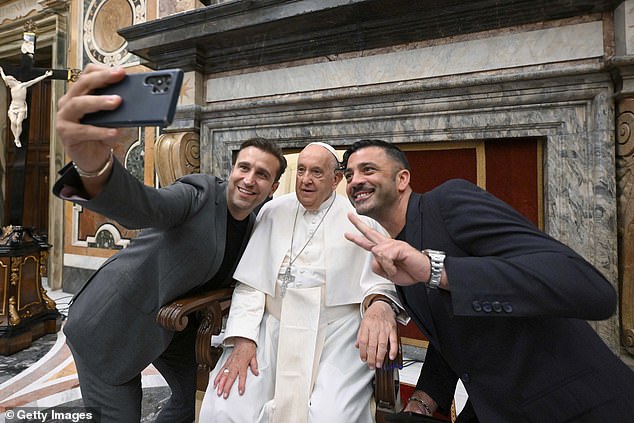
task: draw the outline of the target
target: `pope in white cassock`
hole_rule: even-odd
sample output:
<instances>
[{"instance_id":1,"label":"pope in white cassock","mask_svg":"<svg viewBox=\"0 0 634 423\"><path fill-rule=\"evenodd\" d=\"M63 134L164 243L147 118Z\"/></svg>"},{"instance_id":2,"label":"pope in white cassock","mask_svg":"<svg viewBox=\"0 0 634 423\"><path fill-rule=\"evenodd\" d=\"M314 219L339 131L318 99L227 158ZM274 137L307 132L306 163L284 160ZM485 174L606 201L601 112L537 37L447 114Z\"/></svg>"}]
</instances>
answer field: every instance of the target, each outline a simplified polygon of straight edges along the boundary
<instances>
[{"instance_id":1,"label":"pope in white cassock","mask_svg":"<svg viewBox=\"0 0 634 423\"><path fill-rule=\"evenodd\" d=\"M299 155L296 179L296 192L276 198L265 204L258 215L253 234L234 275L237 282L225 331L225 350L210 378L210 383L203 400L200 416L200 422L272 423L369 423L373 421L371 407L373 367L380 367L387 348L391 359L397 354L395 310L404 318L393 284L373 273L368 274L370 254L343 238L345 232L358 232L346 217L353 208L346 198L336 195L335 190L342 177L334 148L317 141L307 145ZM375 221L361 216L371 226L385 232Z\"/></svg>"}]
</instances>

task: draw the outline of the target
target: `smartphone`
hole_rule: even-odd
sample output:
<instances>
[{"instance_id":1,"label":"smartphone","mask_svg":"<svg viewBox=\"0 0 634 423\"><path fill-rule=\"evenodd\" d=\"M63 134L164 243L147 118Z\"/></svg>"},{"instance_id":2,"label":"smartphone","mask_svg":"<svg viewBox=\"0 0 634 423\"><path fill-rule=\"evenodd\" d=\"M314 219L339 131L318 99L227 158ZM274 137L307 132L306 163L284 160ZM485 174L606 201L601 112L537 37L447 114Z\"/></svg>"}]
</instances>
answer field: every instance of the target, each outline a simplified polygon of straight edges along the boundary
<instances>
[{"instance_id":1,"label":"smartphone","mask_svg":"<svg viewBox=\"0 0 634 423\"><path fill-rule=\"evenodd\" d=\"M113 110L104 110L87 114L81 119L81 123L105 127L117 127L168 126L173 120L181 88L183 76L183 71L179 69L169 69L157 71L127 74L120 82L94 91L94 95L118 95L122 97L122 102L118 108Z\"/></svg>"}]
</instances>

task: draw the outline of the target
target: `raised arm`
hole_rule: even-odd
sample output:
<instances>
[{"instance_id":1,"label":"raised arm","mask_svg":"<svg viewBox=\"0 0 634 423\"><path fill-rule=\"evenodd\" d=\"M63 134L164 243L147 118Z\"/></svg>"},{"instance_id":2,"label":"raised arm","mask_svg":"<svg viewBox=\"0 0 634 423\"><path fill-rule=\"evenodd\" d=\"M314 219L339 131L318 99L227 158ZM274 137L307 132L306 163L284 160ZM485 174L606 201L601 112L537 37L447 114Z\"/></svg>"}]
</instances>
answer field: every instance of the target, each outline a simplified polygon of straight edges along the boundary
<instances>
[{"instance_id":1,"label":"raised arm","mask_svg":"<svg viewBox=\"0 0 634 423\"><path fill-rule=\"evenodd\" d=\"M426 210L428 219L436 216L451 237L451 241L462 253L448 255L445 261L445 269L451 290L454 315L481 315L473 306L473 302L485 298L512 306L512 313L500 313L507 316L522 317L546 316L578 318L588 320L606 319L614 313L616 304L616 293L610 283L600 272L573 250L539 230L510 206L474 185L465 181L454 180L429 193L425 200L430 205L439 205ZM436 248L456 250L449 245L440 244Z\"/></svg>"},{"instance_id":2,"label":"raised arm","mask_svg":"<svg viewBox=\"0 0 634 423\"><path fill-rule=\"evenodd\" d=\"M118 68L113 68L89 64L79 78L59 101L56 119L56 128L66 152L74 163L82 180L85 191L91 198L99 193L108 179L112 166L112 147L121 140L123 130L81 124L80 120L85 114L103 110L114 110L121 104L121 98L117 96L101 96L91 95L94 90L120 81L125 75L125 70Z\"/></svg>"},{"instance_id":3,"label":"raised arm","mask_svg":"<svg viewBox=\"0 0 634 423\"><path fill-rule=\"evenodd\" d=\"M43 74L29 81L24 82L23 85L26 89L27 88L41 81L46 78L51 76L53 73L50 69Z\"/></svg>"}]
</instances>

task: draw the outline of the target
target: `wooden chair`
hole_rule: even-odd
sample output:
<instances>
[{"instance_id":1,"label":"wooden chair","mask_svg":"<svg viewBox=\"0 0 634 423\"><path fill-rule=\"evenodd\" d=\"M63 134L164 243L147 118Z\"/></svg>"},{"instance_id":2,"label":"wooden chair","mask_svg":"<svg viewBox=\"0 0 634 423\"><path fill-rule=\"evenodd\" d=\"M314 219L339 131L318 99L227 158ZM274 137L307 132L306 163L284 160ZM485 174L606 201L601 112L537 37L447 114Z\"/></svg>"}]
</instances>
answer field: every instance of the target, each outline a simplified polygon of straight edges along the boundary
<instances>
[{"instance_id":1,"label":"wooden chair","mask_svg":"<svg viewBox=\"0 0 634 423\"><path fill-rule=\"evenodd\" d=\"M197 389L202 391L206 390L210 370L214 368L222 352L222 346L211 346L212 336L220 334L223 326L223 318L228 314L233 290L229 288L210 292L205 294L188 296L176 300L162 307L158 312L157 321L161 326L169 330L182 331L187 325L193 313L198 313L199 325L196 340L196 360L198 364L197 375ZM402 367L402 356L399 340L399 355L394 361L386 360L382 368L376 370L375 385L376 423L385 423L385 415L398 412L401 408L398 369Z\"/></svg>"}]
</instances>

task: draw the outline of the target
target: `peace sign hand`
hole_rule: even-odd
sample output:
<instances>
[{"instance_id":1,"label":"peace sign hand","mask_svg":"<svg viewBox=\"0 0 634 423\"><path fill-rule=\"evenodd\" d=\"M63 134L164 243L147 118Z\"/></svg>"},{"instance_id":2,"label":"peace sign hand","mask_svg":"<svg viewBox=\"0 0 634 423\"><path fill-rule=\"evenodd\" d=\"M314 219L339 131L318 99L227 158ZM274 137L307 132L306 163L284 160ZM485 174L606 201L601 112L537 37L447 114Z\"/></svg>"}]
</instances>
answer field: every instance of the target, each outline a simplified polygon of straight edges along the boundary
<instances>
[{"instance_id":1,"label":"peace sign hand","mask_svg":"<svg viewBox=\"0 0 634 423\"><path fill-rule=\"evenodd\" d=\"M345 233L345 238L373 254L372 269L375 273L390 280L397 285L405 286L416 284L429 279L430 275L430 263L424 254L405 242L389 238L365 224L355 213L349 212L348 217L361 234Z\"/></svg>"}]
</instances>

